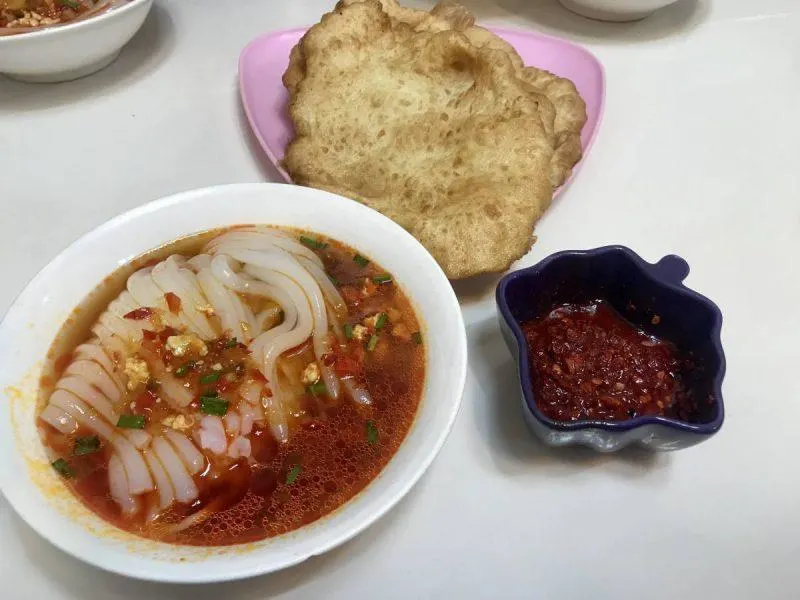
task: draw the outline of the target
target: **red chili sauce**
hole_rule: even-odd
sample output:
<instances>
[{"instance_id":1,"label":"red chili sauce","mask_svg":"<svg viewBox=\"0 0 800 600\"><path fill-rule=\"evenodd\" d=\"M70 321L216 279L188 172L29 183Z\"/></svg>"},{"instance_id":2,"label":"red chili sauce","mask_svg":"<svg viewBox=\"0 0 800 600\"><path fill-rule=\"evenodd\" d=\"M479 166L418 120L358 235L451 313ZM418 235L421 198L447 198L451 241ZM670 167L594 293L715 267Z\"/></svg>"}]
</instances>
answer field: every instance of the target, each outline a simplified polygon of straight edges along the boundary
<instances>
[{"instance_id":1,"label":"red chili sauce","mask_svg":"<svg viewBox=\"0 0 800 600\"><path fill-rule=\"evenodd\" d=\"M558 307L542 318L526 322L522 326L527 342L532 371L532 381L537 404L546 417L556 421L575 421L590 420L621 421L644 415L659 415L691 421L697 407L682 382L687 371L693 368L692 362L681 356L672 344L647 334L633 326L601 300L584 305L566 304Z\"/></svg>"}]
</instances>

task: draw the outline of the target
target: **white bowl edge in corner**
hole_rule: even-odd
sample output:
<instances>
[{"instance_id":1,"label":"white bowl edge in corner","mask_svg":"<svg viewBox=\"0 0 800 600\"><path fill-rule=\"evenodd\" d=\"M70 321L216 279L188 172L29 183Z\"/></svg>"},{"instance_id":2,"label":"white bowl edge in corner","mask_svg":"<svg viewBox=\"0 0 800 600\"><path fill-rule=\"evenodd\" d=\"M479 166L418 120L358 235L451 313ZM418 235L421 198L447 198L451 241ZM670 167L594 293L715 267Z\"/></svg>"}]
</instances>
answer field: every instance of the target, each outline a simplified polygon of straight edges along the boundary
<instances>
[{"instance_id":1,"label":"white bowl edge in corner","mask_svg":"<svg viewBox=\"0 0 800 600\"><path fill-rule=\"evenodd\" d=\"M22 81L37 83L47 83L67 81L89 75L103 68L115 60L121 50L139 30L153 5L154 0L131 0L125 5L113 8L101 14L72 23L44 28L42 30L0 37L0 73Z\"/></svg>"}]
</instances>

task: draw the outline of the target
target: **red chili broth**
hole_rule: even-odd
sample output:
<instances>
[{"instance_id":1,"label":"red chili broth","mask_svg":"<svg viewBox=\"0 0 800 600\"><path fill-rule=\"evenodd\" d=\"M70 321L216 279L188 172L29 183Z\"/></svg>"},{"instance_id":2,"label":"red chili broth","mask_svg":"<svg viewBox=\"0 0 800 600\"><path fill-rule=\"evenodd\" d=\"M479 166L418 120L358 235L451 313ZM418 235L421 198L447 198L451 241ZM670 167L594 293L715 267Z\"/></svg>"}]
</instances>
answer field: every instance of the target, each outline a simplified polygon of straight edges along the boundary
<instances>
[{"instance_id":1,"label":"red chili broth","mask_svg":"<svg viewBox=\"0 0 800 600\"><path fill-rule=\"evenodd\" d=\"M248 465L245 458L232 463L228 469L213 476L208 468L194 477L201 496L190 506L174 503L154 524L146 524L142 515L132 520L124 517L109 493L107 467L110 451L105 442L98 453L75 457L69 453L77 437L93 435L83 427L74 435L64 436L39 419L39 428L53 458L66 457L76 476L64 480L83 504L117 527L148 538L189 545L227 545L251 542L292 531L336 510L366 487L381 471L399 448L415 417L424 387L424 346L417 343L411 334L420 328L409 300L395 283L372 284L371 278L386 272L372 262L362 267L353 260L355 252L339 242L324 238L327 246L317 252L346 299L349 324L357 324L368 316L391 308L402 315L397 323L387 323L374 350L369 353L361 341L349 340L345 347L336 349L336 359L362 361L358 379L365 385L374 401L372 406L359 405L348 398L335 405L328 399L304 394L301 399L302 413L287 444L279 445L267 428L256 428L250 436L254 464ZM41 383L40 408L71 358L72 348L91 337L89 329L110 299L120 292L128 275L143 265L177 252L195 254L209 238L222 232L218 231L171 244L140 258L110 278L76 310L54 342ZM215 511L205 522L177 533L165 533L169 526L205 508ZM146 393L127 398L132 413L160 419L159 407L147 402ZM307 363L312 352L308 343L285 353L281 359L288 370ZM227 360L232 364L247 358L244 347L216 351L212 341L210 362ZM377 428L377 440L370 441L366 428ZM194 386L199 374L193 371L186 379ZM358 291L366 288L374 293L367 298Z\"/></svg>"}]
</instances>

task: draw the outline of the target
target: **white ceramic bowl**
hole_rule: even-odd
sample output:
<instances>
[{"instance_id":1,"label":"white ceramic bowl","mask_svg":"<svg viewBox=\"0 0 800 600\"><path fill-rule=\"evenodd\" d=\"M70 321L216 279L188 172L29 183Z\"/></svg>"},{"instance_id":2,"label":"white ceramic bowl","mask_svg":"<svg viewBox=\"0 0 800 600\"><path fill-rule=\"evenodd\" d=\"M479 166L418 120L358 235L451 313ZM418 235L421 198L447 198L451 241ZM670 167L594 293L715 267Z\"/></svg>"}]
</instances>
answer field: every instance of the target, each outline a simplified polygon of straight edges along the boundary
<instances>
[{"instance_id":1,"label":"white ceramic bowl","mask_svg":"<svg viewBox=\"0 0 800 600\"><path fill-rule=\"evenodd\" d=\"M586 17L598 20L617 22L625 22L643 19L657 10L673 3L678 0L560 0L563 6L571 11Z\"/></svg>"},{"instance_id":2,"label":"white ceramic bowl","mask_svg":"<svg viewBox=\"0 0 800 600\"><path fill-rule=\"evenodd\" d=\"M98 15L72 23L45 28L41 30L0 37L0 72L15 79L32 82L56 82L72 80L91 74L103 68L115 60L122 48L140 28L152 6L154 0L131 0L126 4L115 7Z\"/></svg>"},{"instance_id":3,"label":"white ceramic bowl","mask_svg":"<svg viewBox=\"0 0 800 600\"><path fill-rule=\"evenodd\" d=\"M60 254L33 279L15 301L0 326L0 489L20 516L40 534L61 549L102 569L142 579L175 582L204 582L230 580L271 572L300 562L345 542L374 522L401 499L426 470L445 441L458 412L466 374L467 355L465 330L459 305L446 276L425 249L397 224L359 203L314 189L278 184L248 184L216 187L183 193L145 205L117 217L79 239ZM47 461L35 427L36 387L47 349L68 314L105 276L133 258L164 243L198 231L245 222L301 227L340 239L376 261L391 272L413 302L423 324L426 342L427 372L424 393L417 417L399 450L380 475L355 498L330 515L294 532L257 543L231 547L205 548L169 545L139 538L108 525L74 498Z\"/></svg>"}]
</instances>

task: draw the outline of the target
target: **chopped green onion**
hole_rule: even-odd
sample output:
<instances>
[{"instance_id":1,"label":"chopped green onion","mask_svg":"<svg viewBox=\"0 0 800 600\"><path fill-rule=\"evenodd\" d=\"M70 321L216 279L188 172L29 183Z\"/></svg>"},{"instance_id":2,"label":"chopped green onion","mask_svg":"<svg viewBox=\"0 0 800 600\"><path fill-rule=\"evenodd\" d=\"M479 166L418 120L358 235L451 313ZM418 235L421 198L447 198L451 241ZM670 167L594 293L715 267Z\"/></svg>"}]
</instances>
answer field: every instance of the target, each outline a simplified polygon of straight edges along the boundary
<instances>
[{"instance_id":1,"label":"chopped green onion","mask_svg":"<svg viewBox=\"0 0 800 600\"><path fill-rule=\"evenodd\" d=\"M385 325L388 319L388 315L385 313L381 313L377 318L375 324L376 331L382 329Z\"/></svg>"},{"instance_id":2,"label":"chopped green onion","mask_svg":"<svg viewBox=\"0 0 800 600\"><path fill-rule=\"evenodd\" d=\"M236 337L232 338L226 342L225 347L227 349L229 349L234 348L238 346L238 341Z\"/></svg>"},{"instance_id":3,"label":"chopped green onion","mask_svg":"<svg viewBox=\"0 0 800 600\"><path fill-rule=\"evenodd\" d=\"M302 469L299 464L294 464L291 468L287 474L286 479L286 483L290 485L293 484L299 475Z\"/></svg>"},{"instance_id":4,"label":"chopped green onion","mask_svg":"<svg viewBox=\"0 0 800 600\"><path fill-rule=\"evenodd\" d=\"M392 276L389 274L380 274L372 277L372 281L376 284L390 283L392 280Z\"/></svg>"},{"instance_id":5,"label":"chopped green onion","mask_svg":"<svg viewBox=\"0 0 800 600\"><path fill-rule=\"evenodd\" d=\"M364 257L358 254L356 254L353 258L354 262L359 266L363 268L367 266L368 265L370 261Z\"/></svg>"},{"instance_id":6,"label":"chopped green onion","mask_svg":"<svg viewBox=\"0 0 800 600\"><path fill-rule=\"evenodd\" d=\"M378 430L376 424L371 420L366 421L366 425L365 429L367 440L370 444L376 444L378 440Z\"/></svg>"},{"instance_id":7,"label":"chopped green onion","mask_svg":"<svg viewBox=\"0 0 800 600\"><path fill-rule=\"evenodd\" d=\"M193 370L195 366L195 361L190 361L185 364L180 366L174 370L174 375L177 377L184 377L189 374L189 372Z\"/></svg>"},{"instance_id":8,"label":"chopped green onion","mask_svg":"<svg viewBox=\"0 0 800 600\"><path fill-rule=\"evenodd\" d=\"M69 478L74 477L75 473L67 461L62 458L60 458L51 463L55 470L61 475L65 478Z\"/></svg>"},{"instance_id":9,"label":"chopped green onion","mask_svg":"<svg viewBox=\"0 0 800 600\"><path fill-rule=\"evenodd\" d=\"M59 0L60 4L61 4L73 10L80 10L80 3L73 0Z\"/></svg>"},{"instance_id":10,"label":"chopped green onion","mask_svg":"<svg viewBox=\"0 0 800 600\"><path fill-rule=\"evenodd\" d=\"M344 334L347 340L348 339L352 339L353 337L353 326L350 324L345 324L344 327Z\"/></svg>"},{"instance_id":11,"label":"chopped green onion","mask_svg":"<svg viewBox=\"0 0 800 600\"><path fill-rule=\"evenodd\" d=\"M308 391L314 396L327 395L327 389L324 381L320 380L308 386Z\"/></svg>"},{"instance_id":12,"label":"chopped green onion","mask_svg":"<svg viewBox=\"0 0 800 600\"><path fill-rule=\"evenodd\" d=\"M379 338L379 336L375 334L373 334L370 338L368 342L366 347L367 351L373 351L375 348L378 342Z\"/></svg>"},{"instance_id":13,"label":"chopped green onion","mask_svg":"<svg viewBox=\"0 0 800 600\"><path fill-rule=\"evenodd\" d=\"M423 343L423 340L421 332L417 331L412 334L412 340L413 340L415 344L420 345Z\"/></svg>"},{"instance_id":14,"label":"chopped green onion","mask_svg":"<svg viewBox=\"0 0 800 600\"><path fill-rule=\"evenodd\" d=\"M93 453L99 450L100 446L100 439L96 436L91 436L89 437L80 437L76 439L73 450L73 455L79 456Z\"/></svg>"},{"instance_id":15,"label":"chopped green onion","mask_svg":"<svg viewBox=\"0 0 800 600\"><path fill-rule=\"evenodd\" d=\"M215 371L202 376L201 376L199 380L200 384L209 384L214 383L218 381L222 373Z\"/></svg>"},{"instance_id":16,"label":"chopped green onion","mask_svg":"<svg viewBox=\"0 0 800 600\"><path fill-rule=\"evenodd\" d=\"M340 282L333 276L329 274L328 273L328 277L331 282L336 286L340 285Z\"/></svg>"},{"instance_id":17,"label":"chopped green onion","mask_svg":"<svg viewBox=\"0 0 800 600\"><path fill-rule=\"evenodd\" d=\"M122 414L124 415L120 415L119 419L117 423L117 427L121 428L132 429L143 429L145 425L145 417L141 415Z\"/></svg>"},{"instance_id":18,"label":"chopped green onion","mask_svg":"<svg viewBox=\"0 0 800 600\"><path fill-rule=\"evenodd\" d=\"M215 395L205 395L200 397L201 411L206 414L220 416L227 415L229 403L226 401L219 398Z\"/></svg>"},{"instance_id":19,"label":"chopped green onion","mask_svg":"<svg viewBox=\"0 0 800 600\"><path fill-rule=\"evenodd\" d=\"M320 250L326 248L328 244L306 236L300 236L299 239L301 243L308 247L312 249Z\"/></svg>"}]
</instances>

